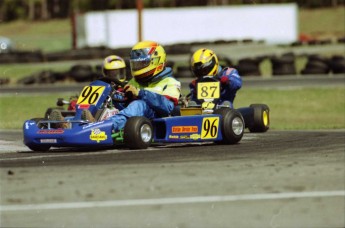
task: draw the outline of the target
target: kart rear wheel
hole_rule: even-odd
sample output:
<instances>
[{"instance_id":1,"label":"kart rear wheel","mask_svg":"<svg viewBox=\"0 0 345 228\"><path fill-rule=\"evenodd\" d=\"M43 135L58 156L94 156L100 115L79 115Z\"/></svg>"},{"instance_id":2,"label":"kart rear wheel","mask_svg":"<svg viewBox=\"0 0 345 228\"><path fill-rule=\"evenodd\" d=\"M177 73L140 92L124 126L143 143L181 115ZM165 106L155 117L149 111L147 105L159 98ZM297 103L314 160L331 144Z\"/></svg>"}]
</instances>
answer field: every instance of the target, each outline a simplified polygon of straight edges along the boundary
<instances>
[{"instance_id":1,"label":"kart rear wheel","mask_svg":"<svg viewBox=\"0 0 345 228\"><path fill-rule=\"evenodd\" d=\"M253 124L250 126L248 126L249 131L252 132L266 132L269 128L270 123L269 112L270 111L268 106L264 104L251 104L250 107L251 109L252 107L254 115Z\"/></svg>"},{"instance_id":2,"label":"kart rear wheel","mask_svg":"<svg viewBox=\"0 0 345 228\"><path fill-rule=\"evenodd\" d=\"M244 120L241 114L241 113L236 110L228 108L221 108L214 111L214 114L219 114L222 116L220 125L223 138L221 142L219 143L226 144L235 144L239 142L242 138L244 133L244 126L245 128Z\"/></svg>"},{"instance_id":3,"label":"kart rear wheel","mask_svg":"<svg viewBox=\"0 0 345 228\"><path fill-rule=\"evenodd\" d=\"M150 120L144 117L143 117L135 116L137 117L132 117L128 119L125 125L124 130L124 141L125 145L131 149L144 149L148 148L151 144L153 136L153 128Z\"/></svg>"}]
</instances>

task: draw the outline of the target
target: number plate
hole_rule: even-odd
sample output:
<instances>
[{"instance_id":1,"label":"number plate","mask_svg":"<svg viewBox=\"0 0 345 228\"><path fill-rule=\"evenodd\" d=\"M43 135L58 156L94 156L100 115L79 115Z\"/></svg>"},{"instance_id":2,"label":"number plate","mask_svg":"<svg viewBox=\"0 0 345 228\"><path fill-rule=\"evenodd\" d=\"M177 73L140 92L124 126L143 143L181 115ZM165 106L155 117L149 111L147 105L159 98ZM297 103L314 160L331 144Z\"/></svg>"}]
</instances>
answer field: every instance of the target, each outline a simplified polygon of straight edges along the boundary
<instances>
[{"instance_id":1,"label":"number plate","mask_svg":"<svg viewBox=\"0 0 345 228\"><path fill-rule=\"evenodd\" d=\"M99 99L105 88L104 86L85 86L80 94L78 99L77 104L82 105L87 105L85 104L91 105L96 104Z\"/></svg>"},{"instance_id":2,"label":"number plate","mask_svg":"<svg viewBox=\"0 0 345 228\"><path fill-rule=\"evenodd\" d=\"M207 118L203 118L202 127L201 138L204 139L213 139L217 138L218 134L219 122L219 117L205 117Z\"/></svg>"},{"instance_id":3,"label":"number plate","mask_svg":"<svg viewBox=\"0 0 345 228\"><path fill-rule=\"evenodd\" d=\"M197 84L197 99L216 99L220 97L220 82L201 82Z\"/></svg>"}]
</instances>

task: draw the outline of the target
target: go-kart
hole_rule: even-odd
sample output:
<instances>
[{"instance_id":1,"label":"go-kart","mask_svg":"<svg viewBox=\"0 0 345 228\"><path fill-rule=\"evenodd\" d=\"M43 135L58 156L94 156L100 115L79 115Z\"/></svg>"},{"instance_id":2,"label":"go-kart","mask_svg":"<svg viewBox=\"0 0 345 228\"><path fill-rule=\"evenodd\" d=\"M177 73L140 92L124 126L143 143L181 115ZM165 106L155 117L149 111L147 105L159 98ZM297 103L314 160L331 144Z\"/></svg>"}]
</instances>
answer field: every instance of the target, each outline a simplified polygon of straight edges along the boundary
<instances>
[{"instance_id":1,"label":"go-kart","mask_svg":"<svg viewBox=\"0 0 345 228\"><path fill-rule=\"evenodd\" d=\"M269 116L269 111L267 106L261 105L255 105L251 107L238 110L214 103L219 96L220 86L220 82L210 81L207 79L198 83L198 93L203 101L200 107L194 106L189 106L181 107L181 116L171 116L162 118L148 119L142 116L137 116L129 118L126 123L124 128L117 132L113 131L112 121L108 117L116 114L120 111L114 107L114 102L125 102L122 100L114 100L113 97L118 91L108 82L101 80L92 81L89 86L85 86L80 93L75 107L75 111L67 111L63 121L59 121L46 118L36 118L25 121L23 126L24 144L34 151L46 151L53 147L98 147L124 145L131 149L145 149L155 143L213 142L223 144L234 144L239 142L243 137L245 125L255 130L264 131L268 130ZM82 119L82 113L83 109L88 109L95 118L96 122L91 122ZM60 123L68 124L68 128L60 128ZM246 118L249 124L244 124Z\"/></svg>"}]
</instances>

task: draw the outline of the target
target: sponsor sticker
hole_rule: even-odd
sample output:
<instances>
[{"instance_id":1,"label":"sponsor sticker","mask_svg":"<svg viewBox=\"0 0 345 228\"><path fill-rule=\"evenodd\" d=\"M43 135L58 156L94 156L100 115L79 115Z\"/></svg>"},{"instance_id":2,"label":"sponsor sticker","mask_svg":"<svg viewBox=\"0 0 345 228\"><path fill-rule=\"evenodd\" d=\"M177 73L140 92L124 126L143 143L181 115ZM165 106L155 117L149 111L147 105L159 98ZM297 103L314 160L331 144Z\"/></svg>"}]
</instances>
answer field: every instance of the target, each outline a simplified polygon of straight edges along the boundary
<instances>
[{"instance_id":1,"label":"sponsor sticker","mask_svg":"<svg viewBox=\"0 0 345 228\"><path fill-rule=\"evenodd\" d=\"M40 143L57 143L57 139L40 139Z\"/></svg>"},{"instance_id":2,"label":"sponsor sticker","mask_svg":"<svg viewBox=\"0 0 345 228\"><path fill-rule=\"evenodd\" d=\"M177 135L169 135L169 139L178 139L180 137Z\"/></svg>"},{"instance_id":3,"label":"sponsor sticker","mask_svg":"<svg viewBox=\"0 0 345 228\"><path fill-rule=\"evenodd\" d=\"M194 134L190 135L190 138L194 140L200 139L200 134Z\"/></svg>"},{"instance_id":4,"label":"sponsor sticker","mask_svg":"<svg viewBox=\"0 0 345 228\"><path fill-rule=\"evenodd\" d=\"M172 133L197 133L198 131L198 126L173 126L172 129Z\"/></svg>"},{"instance_id":5,"label":"sponsor sticker","mask_svg":"<svg viewBox=\"0 0 345 228\"><path fill-rule=\"evenodd\" d=\"M41 129L43 130L39 130L38 129L37 134L63 134L64 132L64 130L62 129L48 129L50 130L46 129Z\"/></svg>"},{"instance_id":6,"label":"sponsor sticker","mask_svg":"<svg viewBox=\"0 0 345 228\"><path fill-rule=\"evenodd\" d=\"M89 109L90 105L88 104L81 104L80 106L79 104L79 109Z\"/></svg>"},{"instance_id":7,"label":"sponsor sticker","mask_svg":"<svg viewBox=\"0 0 345 228\"><path fill-rule=\"evenodd\" d=\"M107 138L107 134L106 136L105 131L101 131L100 129L92 129L91 131L90 140L95 141L98 143L101 141L105 141Z\"/></svg>"}]
</instances>

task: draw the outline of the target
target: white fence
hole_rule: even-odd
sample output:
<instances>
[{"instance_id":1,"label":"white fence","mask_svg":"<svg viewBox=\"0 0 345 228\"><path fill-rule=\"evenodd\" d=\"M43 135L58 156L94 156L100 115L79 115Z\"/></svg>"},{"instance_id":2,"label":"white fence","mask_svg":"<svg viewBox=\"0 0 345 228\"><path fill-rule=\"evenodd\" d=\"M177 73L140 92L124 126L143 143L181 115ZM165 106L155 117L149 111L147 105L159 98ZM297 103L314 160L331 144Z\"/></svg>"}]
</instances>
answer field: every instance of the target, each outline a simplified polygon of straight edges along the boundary
<instances>
[{"instance_id":1,"label":"white fence","mask_svg":"<svg viewBox=\"0 0 345 228\"><path fill-rule=\"evenodd\" d=\"M164 8L144 9L142 13L142 34L143 40L154 40L159 42L164 45L168 44L198 42L206 42L220 40L240 40L244 39L263 40L269 43L282 44L291 43L297 40L298 32L298 9L296 4L281 4L277 5L269 4L267 5L233 6L209 7ZM138 16L136 10L111 10L113 11L91 12L77 16L77 47L91 47L104 46L112 48L125 47L132 47L138 40Z\"/></svg>"}]
</instances>

